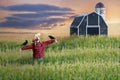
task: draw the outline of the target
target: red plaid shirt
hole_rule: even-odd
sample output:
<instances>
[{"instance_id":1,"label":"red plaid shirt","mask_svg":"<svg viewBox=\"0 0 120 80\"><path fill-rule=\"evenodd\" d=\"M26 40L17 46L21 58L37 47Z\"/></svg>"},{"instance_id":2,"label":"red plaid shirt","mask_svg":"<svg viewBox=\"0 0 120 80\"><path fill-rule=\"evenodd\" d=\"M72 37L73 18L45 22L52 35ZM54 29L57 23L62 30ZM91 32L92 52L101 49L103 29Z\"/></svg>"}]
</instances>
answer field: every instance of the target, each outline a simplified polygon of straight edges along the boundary
<instances>
[{"instance_id":1,"label":"red plaid shirt","mask_svg":"<svg viewBox=\"0 0 120 80\"><path fill-rule=\"evenodd\" d=\"M54 40L47 40L49 41L41 42L37 42L35 43L37 44L33 43L30 45L28 45L20 49L23 50L32 49L33 51L33 58L43 58L44 56L44 50L46 46L53 43L54 42L56 41Z\"/></svg>"}]
</instances>

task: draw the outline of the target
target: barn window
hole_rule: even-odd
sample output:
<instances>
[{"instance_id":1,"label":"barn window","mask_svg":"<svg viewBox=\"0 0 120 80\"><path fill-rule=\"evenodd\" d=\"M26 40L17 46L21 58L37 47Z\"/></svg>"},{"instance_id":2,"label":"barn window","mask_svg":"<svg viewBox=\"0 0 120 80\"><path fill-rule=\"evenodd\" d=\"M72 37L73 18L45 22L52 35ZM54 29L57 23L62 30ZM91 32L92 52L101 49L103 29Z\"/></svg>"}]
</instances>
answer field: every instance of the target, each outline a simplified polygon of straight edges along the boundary
<instances>
[{"instance_id":1,"label":"barn window","mask_svg":"<svg viewBox=\"0 0 120 80\"><path fill-rule=\"evenodd\" d=\"M88 16L88 25L98 25L98 15L97 15L94 13Z\"/></svg>"}]
</instances>

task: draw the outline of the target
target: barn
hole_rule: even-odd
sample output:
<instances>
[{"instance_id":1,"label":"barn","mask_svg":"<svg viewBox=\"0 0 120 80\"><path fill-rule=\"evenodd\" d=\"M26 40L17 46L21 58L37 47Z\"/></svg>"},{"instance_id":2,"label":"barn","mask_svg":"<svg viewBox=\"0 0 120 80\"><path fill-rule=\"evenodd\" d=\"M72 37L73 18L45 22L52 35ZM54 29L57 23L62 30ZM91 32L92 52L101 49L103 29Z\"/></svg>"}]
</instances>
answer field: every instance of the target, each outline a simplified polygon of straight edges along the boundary
<instances>
[{"instance_id":1,"label":"barn","mask_svg":"<svg viewBox=\"0 0 120 80\"><path fill-rule=\"evenodd\" d=\"M105 20L105 7L103 3L99 2L100 3L97 3L95 7L95 11L90 13L85 14L81 14L81 15L75 17L70 27L70 35L74 35L75 34L79 36L83 35L87 36L85 35L108 35L108 27Z\"/></svg>"}]
</instances>

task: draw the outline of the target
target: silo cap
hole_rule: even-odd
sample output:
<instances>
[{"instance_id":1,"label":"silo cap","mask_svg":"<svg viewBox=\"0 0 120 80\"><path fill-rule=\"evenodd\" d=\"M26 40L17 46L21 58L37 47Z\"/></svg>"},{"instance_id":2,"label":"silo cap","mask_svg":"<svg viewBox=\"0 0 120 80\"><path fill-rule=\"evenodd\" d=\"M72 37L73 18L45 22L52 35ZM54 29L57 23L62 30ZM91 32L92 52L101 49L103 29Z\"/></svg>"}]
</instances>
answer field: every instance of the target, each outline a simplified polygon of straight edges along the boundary
<instances>
[{"instance_id":1,"label":"silo cap","mask_svg":"<svg viewBox=\"0 0 120 80\"><path fill-rule=\"evenodd\" d=\"M102 2L98 2L95 7L96 8L105 8L104 4Z\"/></svg>"}]
</instances>

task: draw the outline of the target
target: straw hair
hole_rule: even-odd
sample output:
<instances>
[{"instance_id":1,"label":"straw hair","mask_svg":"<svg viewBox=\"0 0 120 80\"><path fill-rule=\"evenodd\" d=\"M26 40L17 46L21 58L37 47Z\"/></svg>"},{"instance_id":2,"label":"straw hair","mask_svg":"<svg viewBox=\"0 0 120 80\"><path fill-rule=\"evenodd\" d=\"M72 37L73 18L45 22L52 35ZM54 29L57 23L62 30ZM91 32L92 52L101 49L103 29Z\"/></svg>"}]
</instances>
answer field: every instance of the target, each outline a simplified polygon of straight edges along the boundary
<instances>
[{"instance_id":1,"label":"straw hair","mask_svg":"<svg viewBox=\"0 0 120 80\"><path fill-rule=\"evenodd\" d=\"M34 36L34 39L32 40L40 40L41 33L40 35L40 33L36 33Z\"/></svg>"}]
</instances>

